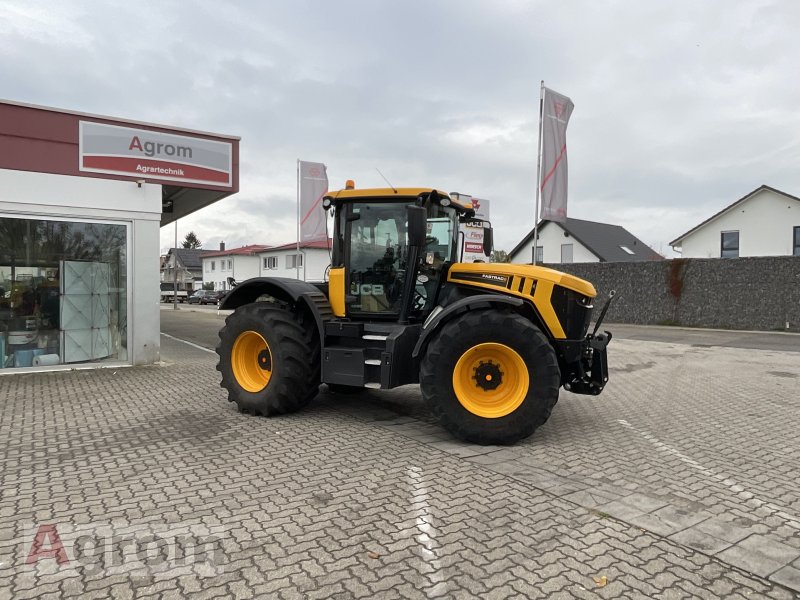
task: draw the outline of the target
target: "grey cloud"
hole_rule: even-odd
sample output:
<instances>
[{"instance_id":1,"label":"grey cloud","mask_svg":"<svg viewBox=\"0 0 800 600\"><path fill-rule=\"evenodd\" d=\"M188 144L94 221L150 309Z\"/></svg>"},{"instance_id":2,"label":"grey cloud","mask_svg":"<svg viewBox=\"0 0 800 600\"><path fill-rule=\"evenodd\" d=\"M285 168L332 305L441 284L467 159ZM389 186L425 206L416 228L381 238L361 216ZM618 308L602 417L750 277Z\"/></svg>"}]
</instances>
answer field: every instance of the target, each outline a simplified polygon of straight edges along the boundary
<instances>
[{"instance_id":1,"label":"grey cloud","mask_svg":"<svg viewBox=\"0 0 800 600\"><path fill-rule=\"evenodd\" d=\"M800 146L794 133L800 123L800 83L794 76L800 53L794 25L800 16L800 4L787 1L646 3L630 1L592 2L425 2L415 0L266 3L246 2L221 7L212 1L194 2L191 12L176 0L164 2L44 3L12 2L0 27L0 95L17 100L241 135L241 194L182 220L180 227L194 228L202 239L241 239L241 243L281 243L293 239L296 158L326 162L333 188L352 177L361 186L384 185L374 168L379 167L395 185L433 185L491 198L497 245L509 249L533 226L539 79L573 99L576 107L569 130L570 216L622 223L656 249L763 182L798 195Z\"/></svg>"}]
</instances>

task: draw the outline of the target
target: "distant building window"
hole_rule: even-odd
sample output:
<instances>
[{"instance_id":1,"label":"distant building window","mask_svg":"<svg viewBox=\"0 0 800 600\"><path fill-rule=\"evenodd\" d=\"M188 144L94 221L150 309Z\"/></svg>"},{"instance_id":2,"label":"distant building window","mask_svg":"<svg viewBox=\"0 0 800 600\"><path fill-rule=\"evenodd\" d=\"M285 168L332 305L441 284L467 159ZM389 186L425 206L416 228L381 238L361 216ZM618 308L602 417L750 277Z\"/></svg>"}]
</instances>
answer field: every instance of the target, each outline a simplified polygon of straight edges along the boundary
<instances>
[{"instance_id":1,"label":"distant building window","mask_svg":"<svg viewBox=\"0 0 800 600\"><path fill-rule=\"evenodd\" d=\"M533 258L533 262L537 264L542 263L543 261L543 246L537 246L535 249L535 255L532 251Z\"/></svg>"},{"instance_id":2,"label":"distant building window","mask_svg":"<svg viewBox=\"0 0 800 600\"><path fill-rule=\"evenodd\" d=\"M793 242L794 240L793 249L793 256L800 256L800 226L795 226L793 230Z\"/></svg>"},{"instance_id":3,"label":"distant building window","mask_svg":"<svg viewBox=\"0 0 800 600\"><path fill-rule=\"evenodd\" d=\"M229 271L232 270L232 259L231 259L227 261L227 268Z\"/></svg>"},{"instance_id":4,"label":"distant building window","mask_svg":"<svg viewBox=\"0 0 800 600\"><path fill-rule=\"evenodd\" d=\"M634 255L635 253L630 249L626 246L622 246L621 244L620 248L625 252L630 255Z\"/></svg>"},{"instance_id":5,"label":"distant building window","mask_svg":"<svg viewBox=\"0 0 800 600\"><path fill-rule=\"evenodd\" d=\"M263 267L266 269L278 269L278 258L274 256L270 257L265 257L263 260Z\"/></svg>"},{"instance_id":6,"label":"distant building window","mask_svg":"<svg viewBox=\"0 0 800 600\"><path fill-rule=\"evenodd\" d=\"M211 261L211 271L215 271L215 262L217 261Z\"/></svg>"},{"instance_id":7,"label":"distant building window","mask_svg":"<svg viewBox=\"0 0 800 600\"><path fill-rule=\"evenodd\" d=\"M303 261L302 263L303 255L301 254L286 255L286 268L288 269L297 268L303 266Z\"/></svg>"},{"instance_id":8,"label":"distant building window","mask_svg":"<svg viewBox=\"0 0 800 600\"><path fill-rule=\"evenodd\" d=\"M573 244L561 244L561 263L573 263Z\"/></svg>"},{"instance_id":9,"label":"distant building window","mask_svg":"<svg viewBox=\"0 0 800 600\"><path fill-rule=\"evenodd\" d=\"M739 231L729 231L727 232L721 232L721 252L720 256L723 258L739 258Z\"/></svg>"},{"instance_id":10,"label":"distant building window","mask_svg":"<svg viewBox=\"0 0 800 600\"><path fill-rule=\"evenodd\" d=\"M205 263L205 271L208 272L210 271L210 263Z\"/></svg>"}]
</instances>

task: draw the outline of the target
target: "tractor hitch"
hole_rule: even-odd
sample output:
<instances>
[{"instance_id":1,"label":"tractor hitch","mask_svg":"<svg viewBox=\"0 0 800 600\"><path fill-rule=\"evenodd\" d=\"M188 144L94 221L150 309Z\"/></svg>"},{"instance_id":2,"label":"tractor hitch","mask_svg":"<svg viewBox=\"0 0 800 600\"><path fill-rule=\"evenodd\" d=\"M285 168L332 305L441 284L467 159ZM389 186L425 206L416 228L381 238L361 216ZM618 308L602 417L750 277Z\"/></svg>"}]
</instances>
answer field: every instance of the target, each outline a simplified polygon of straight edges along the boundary
<instances>
[{"instance_id":1,"label":"tractor hitch","mask_svg":"<svg viewBox=\"0 0 800 600\"><path fill-rule=\"evenodd\" d=\"M570 375L564 383L564 389L576 394L599 395L608 381L608 372L607 347L612 338L612 334L606 330L605 332L588 334L581 344L580 359L570 365L571 369Z\"/></svg>"}]
</instances>

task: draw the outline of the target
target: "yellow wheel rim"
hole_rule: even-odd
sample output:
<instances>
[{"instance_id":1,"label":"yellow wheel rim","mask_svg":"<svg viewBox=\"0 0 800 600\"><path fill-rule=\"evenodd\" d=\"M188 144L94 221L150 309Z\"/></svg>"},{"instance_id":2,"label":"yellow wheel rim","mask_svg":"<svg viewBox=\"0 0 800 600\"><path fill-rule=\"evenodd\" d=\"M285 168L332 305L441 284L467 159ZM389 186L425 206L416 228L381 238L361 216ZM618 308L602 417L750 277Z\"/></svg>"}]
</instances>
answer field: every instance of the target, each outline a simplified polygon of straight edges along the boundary
<instances>
[{"instance_id":1,"label":"yellow wheel rim","mask_svg":"<svg viewBox=\"0 0 800 600\"><path fill-rule=\"evenodd\" d=\"M248 392L254 393L263 390L268 384L272 375L272 355L268 344L262 335L254 331L245 331L238 336L232 347L231 356L232 371L239 385Z\"/></svg>"},{"instance_id":2,"label":"yellow wheel rim","mask_svg":"<svg viewBox=\"0 0 800 600\"><path fill-rule=\"evenodd\" d=\"M455 366L453 374L453 387L457 398L463 407L471 413L484 418L499 418L510 414L520 406L528 393L529 385L529 376L527 367L521 356L511 348L501 343L483 343L474 346L462 354Z\"/></svg>"}]
</instances>

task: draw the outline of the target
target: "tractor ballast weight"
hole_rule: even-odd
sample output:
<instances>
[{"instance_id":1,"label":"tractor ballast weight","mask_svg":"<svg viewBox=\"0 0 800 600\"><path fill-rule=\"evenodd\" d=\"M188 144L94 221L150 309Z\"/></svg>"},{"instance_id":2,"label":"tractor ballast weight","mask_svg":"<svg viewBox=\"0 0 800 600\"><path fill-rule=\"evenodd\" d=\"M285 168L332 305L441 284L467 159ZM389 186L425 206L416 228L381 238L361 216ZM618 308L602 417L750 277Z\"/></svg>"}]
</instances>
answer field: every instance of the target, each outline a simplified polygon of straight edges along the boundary
<instances>
[{"instance_id":1,"label":"tractor ballast weight","mask_svg":"<svg viewBox=\"0 0 800 600\"><path fill-rule=\"evenodd\" d=\"M460 262L458 222L489 226L475 219L471 207L429 187L373 190L346 189L326 195L322 205L334 213L332 261L328 283L310 283L287 278L255 278L240 283L221 300L220 309L233 309L220 333L218 370L222 373L222 385L241 410L268 416L298 410L316 396L323 382L335 393L354 393L366 388L386 389L419 382L426 403L445 428L464 440L484 444L509 444L528 436L548 419L562 387L574 393L598 395L608 380L606 349L611 333L588 332L596 293L591 283L558 271L530 265ZM491 228L486 226L485 240L491 245Z\"/></svg>"}]
</instances>

